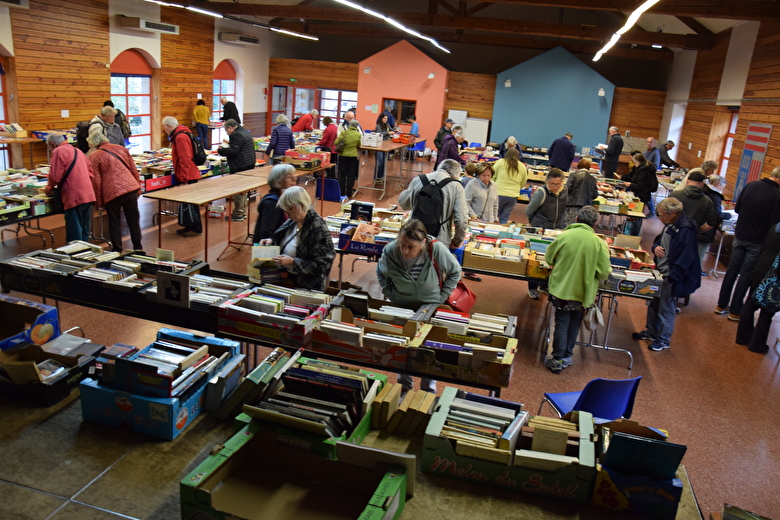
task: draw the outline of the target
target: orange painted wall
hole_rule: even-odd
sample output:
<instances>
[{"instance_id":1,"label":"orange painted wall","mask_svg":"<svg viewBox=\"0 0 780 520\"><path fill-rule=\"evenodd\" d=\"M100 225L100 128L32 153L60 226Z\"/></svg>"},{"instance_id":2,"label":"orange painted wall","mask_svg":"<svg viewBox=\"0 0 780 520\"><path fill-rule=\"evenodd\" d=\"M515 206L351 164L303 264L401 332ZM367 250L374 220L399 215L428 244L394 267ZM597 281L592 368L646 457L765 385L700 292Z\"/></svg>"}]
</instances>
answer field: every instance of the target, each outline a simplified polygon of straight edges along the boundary
<instances>
[{"instance_id":1,"label":"orange painted wall","mask_svg":"<svg viewBox=\"0 0 780 520\"><path fill-rule=\"evenodd\" d=\"M399 42L360 62L358 72L358 97L357 118L364 130L374 130L378 115L383 109L382 98L410 100L416 101L416 114L420 129L420 139L426 139L428 148L433 148L433 141L445 118L444 110L447 93L448 71L405 40ZM376 103L379 112L373 113L370 107ZM429 72L435 74L434 79L428 79ZM367 75L363 70L367 67L372 69Z\"/></svg>"}]
</instances>

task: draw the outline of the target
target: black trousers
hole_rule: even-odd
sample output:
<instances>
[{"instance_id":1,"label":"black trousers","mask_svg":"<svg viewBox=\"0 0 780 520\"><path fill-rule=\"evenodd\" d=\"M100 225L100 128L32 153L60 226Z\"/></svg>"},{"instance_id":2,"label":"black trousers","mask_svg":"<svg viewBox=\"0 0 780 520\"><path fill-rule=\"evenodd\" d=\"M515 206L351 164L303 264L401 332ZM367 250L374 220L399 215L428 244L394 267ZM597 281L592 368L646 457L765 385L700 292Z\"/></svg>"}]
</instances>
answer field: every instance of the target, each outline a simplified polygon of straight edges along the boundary
<instances>
[{"instance_id":1,"label":"black trousers","mask_svg":"<svg viewBox=\"0 0 780 520\"><path fill-rule=\"evenodd\" d=\"M767 339L772 323L772 319L775 313L766 309L762 308L757 304L752 296L752 289L747 297L744 305L741 311L736 337L736 343L748 346L749 350L761 351L767 347ZM760 311L754 327L755 311Z\"/></svg>"},{"instance_id":2,"label":"black trousers","mask_svg":"<svg viewBox=\"0 0 780 520\"><path fill-rule=\"evenodd\" d=\"M339 184L342 196L351 197L353 193L353 189L358 173L359 161L358 157L346 157L342 155L339 158Z\"/></svg>"},{"instance_id":3,"label":"black trousers","mask_svg":"<svg viewBox=\"0 0 780 520\"><path fill-rule=\"evenodd\" d=\"M124 212L125 218L130 234L133 249L142 250L142 234L140 226L140 216L138 208L138 192L132 191L108 201L105 205L106 212L108 217L109 238L111 242L113 251L122 252L121 212Z\"/></svg>"}]
</instances>

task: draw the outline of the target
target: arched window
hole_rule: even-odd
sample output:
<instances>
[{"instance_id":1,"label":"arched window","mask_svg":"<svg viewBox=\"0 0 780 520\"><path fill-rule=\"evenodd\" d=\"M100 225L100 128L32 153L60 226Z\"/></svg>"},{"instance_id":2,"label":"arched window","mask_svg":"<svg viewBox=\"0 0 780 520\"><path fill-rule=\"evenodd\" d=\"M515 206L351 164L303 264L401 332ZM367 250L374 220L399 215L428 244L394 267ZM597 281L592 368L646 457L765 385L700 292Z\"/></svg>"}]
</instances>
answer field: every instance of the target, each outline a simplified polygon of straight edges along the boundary
<instances>
[{"instance_id":1,"label":"arched window","mask_svg":"<svg viewBox=\"0 0 780 520\"><path fill-rule=\"evenodd\" d=\"M223 108L221 101L222 96L235 103L236 83L236 72L232 65L226 60L222 60L214 71L212 106L212 117L218 120L222 117ZM227 135L221 127L219 130L212 132L212 146L220 144L223 139L227 138Z\"/></svg>"},{"instance_id":2,"label":"arched window","mask_svg":"<svg viewBox=\"0 0 780 520\"><path fill-rule=\"evenodd\" d=\"M128 147L131 153L138 153L151 149L151 118L152 102L151 85L152 69L144 57L138 52L131 49L123 52L116 57L111 65L111 98L116 108L124 112L129 122L132 133Z\"/></svg>"}]
</instances>

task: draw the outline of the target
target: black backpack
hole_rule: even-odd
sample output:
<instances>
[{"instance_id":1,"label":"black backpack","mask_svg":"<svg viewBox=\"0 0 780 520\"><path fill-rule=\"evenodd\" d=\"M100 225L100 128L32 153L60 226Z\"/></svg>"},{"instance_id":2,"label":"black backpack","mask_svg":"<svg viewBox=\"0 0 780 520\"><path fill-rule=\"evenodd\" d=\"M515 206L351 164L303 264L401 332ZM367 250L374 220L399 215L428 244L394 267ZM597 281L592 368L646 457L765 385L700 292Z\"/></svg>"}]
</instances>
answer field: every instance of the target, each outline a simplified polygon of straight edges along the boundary
<instances>
[{"instance_id":1,"label":"black backpack","mask_svg":"<svg viewBox=\"0 0 780 520\"><path fill-rule=\"evenodd\" d=\"M443 222L440 220L443 213L444 203L444 199L442 191L443 187L456 179L448 178L437 183L431 183L426 174L421 174L419 177L422 184L422 189L418 192L412 213L412 217L421 221L424 225L429 235L436 237L439 233L442 226L450 220L449 218Z\"/></svg>"},{"instance_id":2,"label":"black backpack","mask_svg":"<svg viewBox=\"0 0 780 520\"><path fill-rule=\"evenodd\" d=\"M173 134L170 138L171 143L173 143L176 136L182 133L186 134L189 138L191 142L192 146L193 155L192 159L194 163L198 166L204 165L207 160L207 155L203 147L199 141L195 139L191 133L182 131Z\"/></svg>"},{"instance_id":3,"label":"black backpack","mask_svg":"<svg viewBox=\"0 0 780 520\"><path fill-rule=\"evenodd\" d=\"M89 150L89 145L87 141L87 138L89 134L90 121L81 121L76 124L76 140L77 146L83 153L87 153Z\"/></svg>"}]
</instances>

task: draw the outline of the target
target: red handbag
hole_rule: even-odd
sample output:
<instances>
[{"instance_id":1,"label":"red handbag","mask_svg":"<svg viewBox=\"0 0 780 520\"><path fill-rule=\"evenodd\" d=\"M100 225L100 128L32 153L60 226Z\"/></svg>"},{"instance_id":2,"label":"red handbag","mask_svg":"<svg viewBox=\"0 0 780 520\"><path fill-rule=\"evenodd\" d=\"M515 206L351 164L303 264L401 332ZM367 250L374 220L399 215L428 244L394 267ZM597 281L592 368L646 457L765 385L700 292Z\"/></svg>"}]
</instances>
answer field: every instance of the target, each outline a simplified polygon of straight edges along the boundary
<instances>
[{"instance_id":1,"label":"red handbag","mask_svg":"<svg viewBox=\"0 0 780 520\"><path fill-rule=\"evenodd\" d=\"M462 280L459 280L456 286L447 299L445 303L457 311L462 312L470 312L474 305L476 300L476 296L465 284ZM439 269L433 253L433 244L437 240L432 240L429 246L429 255L434 265L439 280L440 290L442 286L441 273Z\"/></svg>"}]
</instances>

